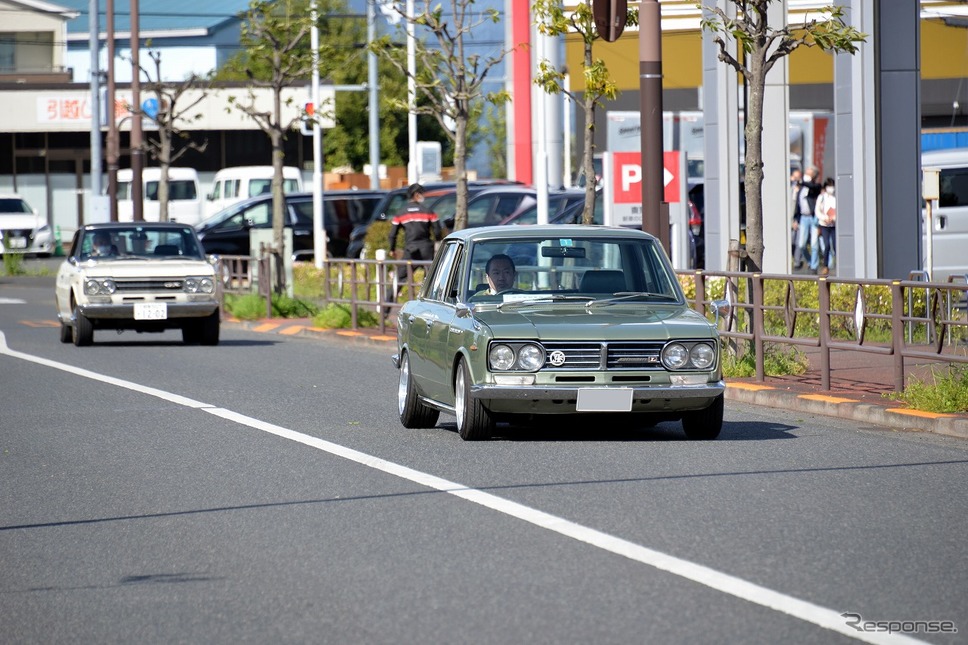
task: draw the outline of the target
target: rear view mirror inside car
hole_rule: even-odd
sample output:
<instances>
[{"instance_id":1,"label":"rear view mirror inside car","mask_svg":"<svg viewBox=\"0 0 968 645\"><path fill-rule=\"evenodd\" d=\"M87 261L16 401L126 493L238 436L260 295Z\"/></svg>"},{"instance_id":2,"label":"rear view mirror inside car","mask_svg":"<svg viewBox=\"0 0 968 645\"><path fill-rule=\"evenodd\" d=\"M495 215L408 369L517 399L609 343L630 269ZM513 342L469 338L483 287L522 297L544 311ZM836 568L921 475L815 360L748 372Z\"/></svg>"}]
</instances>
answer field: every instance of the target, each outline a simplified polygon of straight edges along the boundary
<instances>
[{"instance_id":1,"label":"rear view mirror inside car","mask_svg":"<svg viewBox=\"0 0 968 645\"><path fill-rule=\"evenodd\" d=\"M541 253L543 257L552 258L586 258L585 247L569 246L547 246L541 248Z\"/></svg>"}]
</instances>

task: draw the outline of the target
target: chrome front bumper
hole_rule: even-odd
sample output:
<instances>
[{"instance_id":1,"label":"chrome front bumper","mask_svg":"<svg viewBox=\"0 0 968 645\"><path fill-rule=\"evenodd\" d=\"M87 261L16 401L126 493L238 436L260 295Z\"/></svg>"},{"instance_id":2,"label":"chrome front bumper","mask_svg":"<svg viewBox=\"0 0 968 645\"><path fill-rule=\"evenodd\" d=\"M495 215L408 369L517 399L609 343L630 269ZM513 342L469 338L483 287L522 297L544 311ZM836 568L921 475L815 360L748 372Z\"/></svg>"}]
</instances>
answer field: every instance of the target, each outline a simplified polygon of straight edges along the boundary
<instances>
[{"instance_id":1,"label":"chrome front bumper","mask_svg":"<svg viewBox=\"0 0 968 645\"><path fill-rule=\"evenodd\" d=\"M531 386L505 385L475 385L470 387L470 393L473 398L495 401L529 401L569 400L577 398L578 389L633 389L633 400L700 399L711 399L723 394L725 390L725 382L721 381L698 385L630 386L613 385L608 387L596 386L583 387L573 386L564 387L535 385Z\"/></svg>"},{"instance_id":2,"label":"chrome front bumper","mask_svg":"<svg viewBox=\"0 0 968 645\"><path fill-rule=\"evenodd\" d=\"M134 320L134 304L115 304L86 304L79 307L80 313L93 320L101 319L122 320ZM218 310L219 304L216 300L209 301L185 303L175 302L167 302L167 319L186 318L198 318L208 316ZM164 319L156 321L143 321L146 322L163 322Z\"/></svg>"}]
</instances>

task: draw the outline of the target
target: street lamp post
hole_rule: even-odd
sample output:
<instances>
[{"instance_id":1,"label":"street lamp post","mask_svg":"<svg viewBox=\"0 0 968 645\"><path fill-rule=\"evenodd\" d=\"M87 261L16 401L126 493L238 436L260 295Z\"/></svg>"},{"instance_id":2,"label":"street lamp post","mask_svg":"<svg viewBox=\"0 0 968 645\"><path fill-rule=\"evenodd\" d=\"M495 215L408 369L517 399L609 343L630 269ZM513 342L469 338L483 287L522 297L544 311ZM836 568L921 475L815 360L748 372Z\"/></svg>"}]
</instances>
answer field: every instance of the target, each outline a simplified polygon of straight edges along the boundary
<instances>
[{"instance_id":1,"label":"street lamp post","mask_svg":"<svg viewBox=\"0 0 968 645\"><path fill-rule=\"evenodd\" d=\"M318 16L316 0L311 0L311 47L312 53L311 99L313 104L313 171L312 175L314 247L314 261L316 268L321 269L326 258L327 251L324 208L323 209L322 140L322 132L319 120L320 109L319 42Z\"/></svg>"},{"instance_id":2,"label":"street lamp post","mask_svg":"<svg viewBox=\"0 0 968 645\"><path fill-rule=\"evenodd\" d=\"M144 163L142 145L143 138L142 127L142 118L140 96L140 65L139 0L131 0L130 6L131 18L130 39L131 49L132 71L131 91L132 95L131 162L132 176L131 193L134 221L143 221L143 186L142 179Z\"/></svg>"}]
</instances>

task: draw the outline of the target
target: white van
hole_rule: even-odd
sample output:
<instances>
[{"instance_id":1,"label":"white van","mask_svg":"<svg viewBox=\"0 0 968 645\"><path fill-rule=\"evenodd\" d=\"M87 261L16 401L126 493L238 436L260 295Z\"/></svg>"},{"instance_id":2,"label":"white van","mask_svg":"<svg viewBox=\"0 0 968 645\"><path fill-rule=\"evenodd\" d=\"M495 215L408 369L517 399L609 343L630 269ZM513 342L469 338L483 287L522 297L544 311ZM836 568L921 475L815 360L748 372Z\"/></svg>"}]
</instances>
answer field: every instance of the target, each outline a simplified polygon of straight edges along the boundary
<instances>
[{"instance_id":1,"label":"white van","mask_svg":"<svg viewBox=\"0 0 968 645\"><path fill-rule=\"evenodd\" d=\"M271 182L274 174L273 167L269 166L243 166L226 168L218 171L214 177L211 191L208 195L205 211L207 217L231 205L251 197L271 193ZM285 166L283 170L283 190L284 194L303 192L302 174L297 167Z\"/></svg>"},{"instance_id":2,"label":"white van","mask_svg":"<svg viewBox=\"0 0 968 645\"><path fill-rule=\"evenodd\" d=\"M945 282L950 275L968 276L968 148L955 149L931 151L922 154L922 168L939 168L939 199L932 210L932 250L933 263L932 281ZM922 257L927 261L926 252L927 246L926 234L922 241Z\"/></svg>"},{"instance_id":3,"label":"white van","mask_svg":"<svg viewBox=\"0 0 968 645\"><path fill-rule=\"evenodd\" d=\"M194 226L203 219L203 201L197 172L190 168L170 167L168 171L168 215L169 221L176 221ZM161 168L151 167L142 170L143 196L143 220L148 221L160 221L160 205L158 198ZM117 176L118 186L118 220L123 221L133 221L133 207L131 189L133 175L131 169L120 169Z\"/></svg>"}]
</instances>

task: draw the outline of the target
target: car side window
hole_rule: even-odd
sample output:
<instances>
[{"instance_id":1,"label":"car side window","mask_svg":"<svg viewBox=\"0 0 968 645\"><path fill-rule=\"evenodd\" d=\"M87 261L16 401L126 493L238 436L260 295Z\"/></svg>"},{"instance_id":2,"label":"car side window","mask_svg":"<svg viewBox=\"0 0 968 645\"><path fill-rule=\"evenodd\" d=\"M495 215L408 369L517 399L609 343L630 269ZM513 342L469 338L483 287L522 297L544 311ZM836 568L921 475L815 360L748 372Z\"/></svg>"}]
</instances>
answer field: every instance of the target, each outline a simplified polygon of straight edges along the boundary
<instances>
[{"instance_id":1,"label":"car side window","mask_svg":"<svg viewBox=\"0 0 968 645\"><path fill-rule=\"evenodd\" d=\"M950 169L943 169L940 174L939 180L940 184L940 195L939 206L944 207L968 205L968 168L954 168Z\"/></svg>"},{"instance_id":2,"label":"car side window","mask_svg":"<svg viewBox=\"0 0 968 645\"><path fill-rule=\"evenodd\" d=\"M432 300L441 301L448 300L448 295L447 288L451 281L451 275L454 268L459 249L459 243L453 242L448 244L439 255L438 259L433 267L432 272L425 291L425 297Z\"/></svg>"},{"instance_id":3,"label":"car side window","mask_svg":"<svg viewBox=\"0 0 968 645\"><path fill-rule=\"evenodd\" d=\"M266 201L252 206L244 211L243 216L245 220L251 222L252 226L263 228L271 225L271 202Z\"/></svg>"},{"instance_id":4,"label":"car side window","mask_svg":"<svg viewBox=\"0 0 968 645\"><path fill-rule=\"evenodd\" d=\"M474 203L469 205L467 211L467 226L472 227L483 226L487 224L487 219L495 202L495 198L486 197L474 201Z\"/></svg>"}]
</instances>

